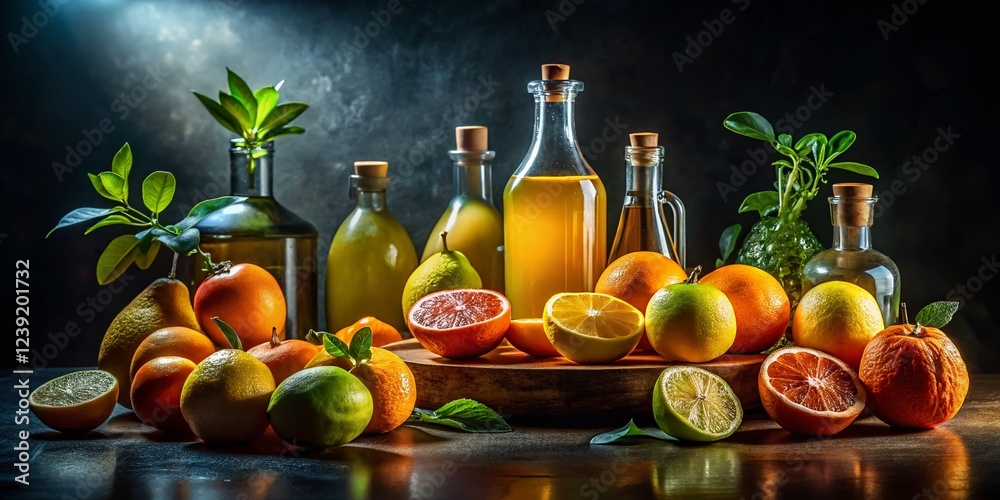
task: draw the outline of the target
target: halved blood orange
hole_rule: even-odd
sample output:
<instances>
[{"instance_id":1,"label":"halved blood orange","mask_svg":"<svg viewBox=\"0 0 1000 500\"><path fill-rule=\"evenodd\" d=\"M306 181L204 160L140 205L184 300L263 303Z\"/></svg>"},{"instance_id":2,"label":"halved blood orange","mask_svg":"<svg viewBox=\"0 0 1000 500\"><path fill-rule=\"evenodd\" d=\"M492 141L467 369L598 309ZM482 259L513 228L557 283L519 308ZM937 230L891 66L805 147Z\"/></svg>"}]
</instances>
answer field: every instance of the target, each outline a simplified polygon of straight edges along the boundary
<instances>
[{"instance_id":1,"label":"halved blood orange","mask_svg":"<svg viewBox=\"0 0 1000 500\"><path fill-rule=\"evenodd\" d=\"M480 356L491 351L500 344L511 322L510 303L502 294L490 290L468 289L460 289L437 292L426 296L413 305L406 319L411 333L425 348L441 356L451 358L464 358Z\"/></svg>"},{"instance_id":2,"label":"halved blood orange","mask_svg":"<svg viewBox=\"0 0 1000 500\"><path fill-rule=\"evenodd\" d=\"M761 400L766 411L781 427L791 432L805 435L824 436L836 434L853 422L865 407L866 393L857 375L846 363L835 357L817 350L799 347L787 347L774 352L767 357L761 366L758 383Z\"/></svg>"}]
</instances>

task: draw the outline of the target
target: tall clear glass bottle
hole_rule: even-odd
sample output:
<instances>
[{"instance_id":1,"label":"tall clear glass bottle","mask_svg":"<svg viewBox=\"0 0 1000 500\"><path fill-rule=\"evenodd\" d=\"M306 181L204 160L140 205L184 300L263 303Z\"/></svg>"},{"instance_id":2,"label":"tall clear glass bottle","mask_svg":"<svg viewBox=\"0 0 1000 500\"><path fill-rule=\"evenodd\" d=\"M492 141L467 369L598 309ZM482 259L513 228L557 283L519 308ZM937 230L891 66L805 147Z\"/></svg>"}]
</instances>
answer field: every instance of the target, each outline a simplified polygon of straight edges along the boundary
<instances>
[{"instance_id":1,"label":"tall clear glass bottle","mask_svg":"<svg viewBox=\"0 0 1000 500\"><path fill-rule=\"evenodd\" d=\"M388 209L386 193L390 180L388 176L388 163L376 161L355 161L355 175L351 176L351 193L356 191L357 205L338 229L332 241L328 257L325 289L326 293L327 331L335 332L366 316L373 316L402 331L407 329L401 308L402 294L407 280L417 266L416 251L408 233Z\"/></svg>"},{"instance_id":2,"label":"tall clear glass bottle","mask_svg":"<svg viewBox=\"0 0 1000 500\"><path fill-rule=\"evenodd\" d=\"M878 302L886 325L895 324L899 313L900 297L900 272L891 259L873 248L871 242L871 227L873 223L874 207L878 197L872 196L872 185L859 183L833 184L834 196L829 198L833 227L833 247L814 256L804 267L802 291L803 295L813 287L828 281L843 281L855 284L868 291Z\"/></svg>"},{"instance_id":3,"label":"tall clear glass bottle","mask_svg":"<svg viewBox=\"0 0 1000 500\"><path fill-rule=\"evenodd\" d=\"M433 228L424 248L421 262L443 249L440 233L447 230L449 249L460 251L467 257L482 279L483 287L504 293L503 230L503 220L493 201L491 182L491 166L496 152L488 150L488 131L486 127L476 126L456 127L456 149L448 153L453 162L453 187L454 195L445 211Z\"/></svg>"},{"instance_id":4,"label":"tall clear glass bottle","mask_svg":"<svg viewBox=\"0 0 1000 500\"><path fill-rule=\"evenodd\" d=\"M651 251L660 253L674 260L684 267L686 258L686 219L684 207L679 198L671 192L662 189L664 148L658 145L658 134L648 132L630 133L630 146L626 148L626 195L617 231L608 260L609 263L628 253L639 251ZM672 233L668 228L664 205L670 206L673 214Z\"/></svg>"},{"instance_id":5,"label":"tall clear glass bottle","mask_svg":"<svg viewBox=\"0 0 1000 500\"><path fill-rule=\"evenodd\" d=\"M606 264L606 193L603 184L583 157L576 138L574 105L577 94L583 90L583 82L569 79L569 66L554 64L542 65L542 79L530 82L527 87L536 102L533 140L522 162L509 181L504 192L504 217L506 294L512 304L512 318L540 318L546 301L558 292L592 291Z\"/></svg>"},{"instance_id":6,"label":"tall clear glass bottle","mask_svg":"<svg viewBox=\"0 0 1000 500\"><path fill-rule=\"evenodd\" d=\"M230 195L248 197L245 202L227 207L208 216L196 226L201 234L201 248L211 255L214 262L252 263L265 269L274 276L284 292L287 308L287 318L283 335L289 338L304 338L309 329L318 329L317 306L318 285L317 230L311 223L297 215L276 200L273 193L274 149L272 142L265 143L257 150L252 152L240 146L241 139L232 139L230 150ZM191 273L194 285L200 284L207 274L200 258L191 258ZM253 170L249 169L248 156L252 153L256 157Z\"/></svg>"}]
</instances>

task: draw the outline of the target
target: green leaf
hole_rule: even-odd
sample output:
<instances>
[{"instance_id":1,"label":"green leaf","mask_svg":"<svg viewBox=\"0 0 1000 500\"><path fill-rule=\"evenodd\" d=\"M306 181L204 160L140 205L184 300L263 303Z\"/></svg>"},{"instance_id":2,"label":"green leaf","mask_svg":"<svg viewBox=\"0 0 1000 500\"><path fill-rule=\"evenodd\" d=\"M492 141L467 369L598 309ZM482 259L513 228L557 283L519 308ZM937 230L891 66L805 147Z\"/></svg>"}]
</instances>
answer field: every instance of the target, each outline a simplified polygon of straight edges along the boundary
<instances>
[{"instance_id":1,"label":"green leaf","mask_svg":"<svg viewBox=\"0 0 1000 500\"><path fill-rule=\"evenodd\" d=\"M594 436L590 441L590 445L603 445L630 442L635 440L628 438L644 437L653 438L668 441L678 441L678 439L659 430L650 432L644 431L636 426L633 419L630 419L629 423L618 429Z\"/></svg>"},{"instance_id":2,"label":"green leaf","mask_svg":"<svg viewBox=\"0 0 1000 500\"><path fill-rule=\"evenodd\" d=\"M329 333L325 333L323 336L323 340L324 348L329 355L335 358L350 358L350 349L347 344L333 334Z\"/></svg>"},{"instance_id":3,"label":"green leaf","mask_svg":"<svg viewBox=\"0 0 1000 500\"><path fill-rule=\"evenodd\" d=\"M760 216L764 217L770 212L777 209L779 205L779 197L777 191L761 191L750 195L744 200L739 209L739 213L754 211L759 212Z\"/></svg>"},{"instance_id":4,"label":"green leaf","mask_svg":"<svg viewBox=\"0 0 1000 500\"><path fill-rule=\"evenodd\" d=\"M232 96L242 103L247 112L249 117L257 117L257 102L248 84L238 75L227 67L227 77L229 89Z\"/></svg>"},{"instance_id":5,"label":"green leaf","mask_svg":"<svg viewBox=\"0 0 1000 500\"><path fill-rule=\"evenodd\" d=\"M85 231L84 234L89 234L93 231L102 227L113 225L122 225L137 226L141 225L136 223L131 219L122 215L115 213L108 216L92 226Z\"/></svg>"},{"instance_id":6,"label":"green leaf","mask_svg":"<svg viewBox=\"0 0 1000 500\"><path fill-rule=\"evenodd\" d=\"M217 198L205 200L197 204L191 209L186 217L176 224L177 228L183 231L191 228L206 217L216 211L238 203L241 203L247 199L246 197L225 196Z\"/></svg>"},{"instance_id":7,"label":"green leaf","mask_svg":"<svg viewBox=\"0 0 1000 500\"><path fill-rule=\"evenodd\" d=\"M134 261L137 250L136 246L139 240L133 235L123 235L112 240L99 258L96 272L98 281L100 285L106 285L112 282L119 277L130 264Z\"/></svg>"},{"instance_id":8,"label":"green leaf","mask_svg":"<svg viewBox=\"0 0 1000 500\"><path fill-rule=\"evenodd\" d=\"M262 139L263 142L269 142L279 137L290 135L297 135L305 132L304 128L297 126L289 126L269 131Z\"/></svg>"},{"instance_id":9,"label":"green leaf","mask_svg":"<svg viewBox=\"0 0 1000 500\"><path fill-rule=\"evenodd\" d=\"M789 161L785 160L781 159L783 160L777 160L773 162L772 163L773 166L784 168L792 169L795 167Z\"/></svg>"},{"instance_id":10,"label":"green leaf","mask_svg":"<svg viewBox=\"0 0 1000 500\"><path fill-rule=\"evenodd\" d=\"M737 245L739 235L742 228L740 224L735 224L728 227L723 231L719 241L719 248L721 259L717 259L717 267L721 267L730 262L730 259Z\"/></svg>"},{"instance_id":11,"label":"green leaf","mask_svg":"<svg viewBox=\"0 0 1000 500\"><path fill-rule=\"evenodd\" d=\"M149 228L138 233L134 236L139 240L138 247L140 252L147 252L154 240L157 235L153 230L159 228Z\"/></svg>"},{"instance_id":12,"label":"green leaf","mask_svg":"<svg viewBox=\"0 0 1000 500\"><path fill-rule=\"evenodd\" d=\"M243 350L242 343L238 335L233 328L219 317L216 316L211 318L213 322L217 325L226 338L232 349Z\"/></svg>"},{"instance_id":13,"label":"green leaf","mask_svg":"<svg viewBox=\"0 0 1000 500\"><path fill-rule=\"evenodd\" d=\"M135 262L139 269L144 270L148 269L154 260L161 246L161 243L157 241L153 241L146 251L143 251L137 244Z\"/></svg>"},{"instance_id":14,"label":"green leaf","mask_svg":"<svg viewBox=\"0 0 1000 500\"><path fill-rule=\"evenodd\" d=\"M811 144L811 151L816 165L822 165L825 160L825 154L828 142L826 136L822 134L815 134L815 138Z\"/></svg>"},{"instance_id":15,"label":"green leaf","mask_svg":"<svg viewBox=\"0 0 1000 500\"><path fill-rule=\"evenodd\" d=\"M792 136L788 134L783 134L778 135L777 142L787 147L791 148L792 144Z\"/></svg>"},{"instance_id":16,"label":"green leaf","mask_svg":"<svg viewBox=\"0 0 1000 500\"><path fill-rule=\"evenodd\" d=\"M155 240L160 241L177 254L182 255L188 255L195 252L200 242L200 231L196 228L191 228L181 232L179 235L170 233L162 230L154 230L154 234L157 234Z\"/></svg>"},{"instance_id":17,"label":"green leaf","mask_svg":"<svg viewBox=\"0 0 1000 500\"><path fill-rule=\"evenodd\" d=\"M241 124L237 118L231 114L220 104L208 97L197 92L192 92L215 119L219 123L227 129L238 135L242 136Z\"/></svg>"},{"instance_id":18,"label":"green leaf","mask_svg":"<svg viewBox=\"0 0 1000 500\"><path fill-rule=\"evenodd\" d=\"M408 418L406 422L418 422L445 426L469 432L495 433L512 431L511 427L506 423L500 415L486 406L473 400L464 398L449 402L435 411L431 411L415 408L412 415Z\"/></svg>"},{"instance_id":19,"label":"green leaf","mask_svg":"<svg viewBox=\"0 0 1000 500\"><path fill-rule=\"evenodd\" d=\"M124 210L124 207L116 207L108 209L83 207L76 209L65 215L57 224L46 236L47 239L55 230L82 222L106 216Z\"/></svg>"},{"instance_id":20,"label":"green leaf","mask_svg":"<svg viewBox=\"0 0 1000 500\"><path fill-rule=\"evenodd\" d=\"M224 109L237 119L241 126L242 131L241 136L254 128L254 123L255 117L251 117L250 113L239 100L221 91L219 93L219 101Z\"/></svg>"},{"instance_id":21,"label":"green leaf","mask_svg":"<svg viewBox=\"0 0 1000 500\"><path fill-rule=\"evenodd\" d=\"M156 171L148 175L142 185L142 196L144 204L149 210L155 214L161 213L168 207L174 195L176 188L176 179L172 173L164 171Z\"/></svg>"},{"instance_id":22,"label":"green leaf","mask_svg":"<svg viewBox=\"0 0 1000 500\"><path fill-rule=\"evenodd\" d=\"M825 137L823 134L815 133L804 135L794 146L794 148L800 157L805 157L812 149L813 144L822 137L825 141Z\"/></svg>"},{"instance_id":23,"label":"green leaf","mask_svg":"<svg viewBox=\"0 0 1000 500\"><path fill-rule=\"evenodd\" d=\"M846 130L839 132L830 138L828 145L829 149L829 153L826 159L827 163L847 150L856 140L856 133Z\"/></svg>"},{"instance_id":24,"label":"green leaf","mask_svg":"<svg viewBox=\"0 0 1000 500\"><path fill-rule=\"evenodd\" d=\"M796 151L790 147L783 144L778 143L776 144L772 144L776 151L788 157L794 158L798 156Z\"/></svg>"},{"instance_id":25,"label":"green leaf","mask_svg":"<svg viewBox=\"0 0 1000 500\"><path fill-rule=\"evenodd\" d=\"M104 186L99 176L91 173L86 173L95 190L103 197L110 200L115 201L119 201L119 199L111 194Z\"/></svg>"},{"instance_id":26,"label":"green leaf","mask_svg":"<svg viewBox=\"0 0 1000 500\"><path fill-rule=\"evenodd\" d=\"M357 363L367 362L371 360L372 356L371 346L373 338L372 329L366 326L356 332L351 341L349 348L351 358Z\"/></svg>"},{"instance_id":27,"label":"green leaf","mask_svg":"<svg viewBox=\"0 0 1000 500\"><path fill-rule=\"evenodd\" d=\"M121 177L126 184L132 167L133 159L130 145L126 142L115 155L112 162L112 169L111 171Z\"/></svg>"},{"instance_id":28,"label":"green leaf","mask_svg":"<svg viewBox=\"0 0 1000 500\"><path fill-rule=\"evenodd\" d=\"M273 87L264 87L257 90L254 94L258 106L253 128L259 127L267 116L274 108L279 98L279 92Z\"/></svg>"},{"instance_id":29,"label":"green leaf","mask_svg":"<svg viewBox=\"0 0 1000 500\"><path fill-rule=\"evenodd\" d=\"M915 319L916 325L934 328L941 328L948 324L959 308L959 302L947 301L939 301L930 304L923 308L917 315Z\"/></svg>"},{"instance_id":30,"label":"green leaf","mask_svg":"<svg viewBox=\"0 0 1000 500\"><path fill-rule=\"evenodd\" d=\"M128 199L128 186L124 178L117 174L112 172L103 172L99 174L102 184L108 192L118 200L125 201Z\"/></svg>"},{"instance_id":31,"label":"green leaf","mask_svg":"<svg viewBox=\"0 0 1000 500\"><path fill-rule=\"evenodd\" d=\"M867 165L854 162L837 162L835 163L826 164L827 168L832 168L849 171L878 179L879 175L875 169Z\"/></svg>"},{"instance_id":32,"label":"green leaf","mask_svg":"<svg viewBox=\"0 0 1000 500\"><path fill-rule=\"evenodd\" d=\"M276 130L286 125L297 117L309 107L307 104L299 102L290 102L275 106L275 107L258 128L258 136L265 137L269 131Z\"/></svg>"},{"instance_id":33,"label":"green leaf","mask_svg":"<svg viewBox=\"0 0 1000 500\"><path fill-rule=\"evenodd\" d=\"M730 115L726 118L723 125L730 131L749 137L761 140L772 142L775 140L773 128L769 122L759 114L751 112L738 112Z\"/></svg>"}]
</instances>

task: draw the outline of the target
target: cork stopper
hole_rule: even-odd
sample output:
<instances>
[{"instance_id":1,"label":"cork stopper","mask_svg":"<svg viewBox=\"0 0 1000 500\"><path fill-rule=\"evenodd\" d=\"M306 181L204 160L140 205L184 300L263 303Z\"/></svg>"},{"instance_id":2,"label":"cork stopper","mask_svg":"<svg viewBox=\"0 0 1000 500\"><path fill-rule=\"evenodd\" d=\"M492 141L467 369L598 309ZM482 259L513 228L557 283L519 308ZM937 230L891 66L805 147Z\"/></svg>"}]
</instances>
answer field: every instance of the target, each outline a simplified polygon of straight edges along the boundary
<instances>
[{"instance_id":1,"label":"cork stopper","mask_svg":"<svg viewBox=\"0 0 1000 500\"><path fill-rule=\"evenodd\" d=\"M563 64L543 64L541 67L541 80L568 80L570 75L570 66Z\"/></svg>"},{"instance_id":2,"label":"cork stopper","mask_svg":"<svg viewBox=\"0 0 1000 500\"><path fill-rule=\"evenodd\" d=\"M354 164L356 176L357 175L364 178L383 178L387 177L388 163L383 161L356 161Z\"/></svg>"},{"instance_id":3,"label":"cork stopper","mask_svg":"<svg viewBox=\"0 0 1000 500\"><path fill-rule=\"evenodd\" d=\"M648 132L638 132L629 134L630 142L632 147L654 147L658 146L658 133Z\"/></svg>"},{"instance_id":4,"label":"cork stopper","mask_svg":"<svg viewBox=\"0 0 1000 500\"><path fill-rule=\"evenodd\" d=\"M873 188L872 184L858 183L839 183L833 185L834 198L831 206L832 210L833 222L834 226L859 227L870 226L872 222L873 208L874 203L872 198Z\"/></svg>"},{"instance_id":5,"label":"cork stopper","mask_svg":"<svg viewBox=\"0 0 1000 500\"><path fill-rule=\"evenodd\" d=\"M483 152L488 151L488 129L484 126L460 126L455 128L456 140L456 150L460 151Z\"/></svg>"}]
</instances>

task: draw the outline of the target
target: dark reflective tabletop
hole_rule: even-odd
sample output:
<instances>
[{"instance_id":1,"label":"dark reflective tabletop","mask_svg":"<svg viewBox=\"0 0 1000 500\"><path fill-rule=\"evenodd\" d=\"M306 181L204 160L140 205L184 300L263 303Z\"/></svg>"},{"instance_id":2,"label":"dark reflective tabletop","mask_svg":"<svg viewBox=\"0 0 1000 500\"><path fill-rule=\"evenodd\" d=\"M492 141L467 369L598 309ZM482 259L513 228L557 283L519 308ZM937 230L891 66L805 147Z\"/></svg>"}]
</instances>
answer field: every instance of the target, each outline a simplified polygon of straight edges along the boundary
<instances>
[{"instance_id":1,"label":"dark reflective tabletop","mask_svg":"<svg viewBox=\"0 0 1000 500\"><path fill-rule=\"evenodd\" d=\"M403 427L381 437L362 437L349 445L312 454L287 449L270 430L255 442L239 448L210 448L201 443L173 439L139 423L130 412L119 406L111 420L87 436L70 437L51 431L34 420L26 427L15 425L14 416L18 400L11 376L4 377L3 406L10 415L2 419L6 465L2 490L5 498L353 498L584 498L588 499L671 497L726 498L996 498L1000 490L1000 375L976 376L964 407L955 419L934 431L895 432L868 414L834 439L798 438L782 430L759 410L749 412L740 430L726 441L705 445L684 445L648 439L623 446L589 446L590 437L626 423L512 422L516 432L504 434L467 434L432 428ZM30 486L14 482L18 431L30 431ZM68 370L51 369L33 376L33 386Z\"/></svg>"}]
</instances>

